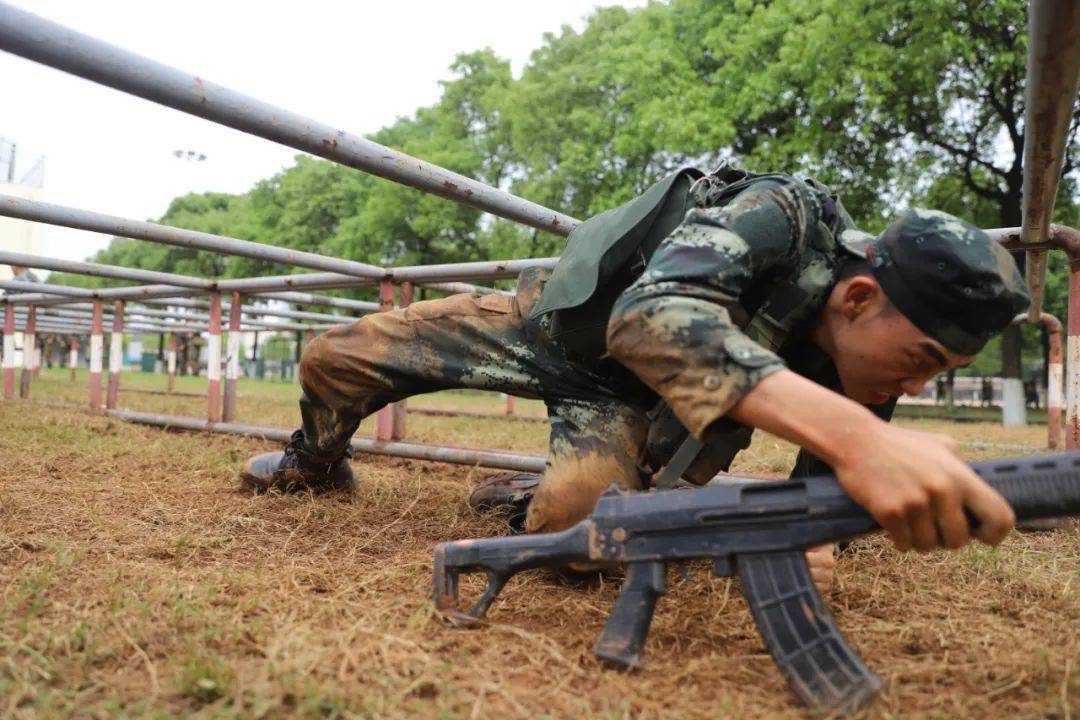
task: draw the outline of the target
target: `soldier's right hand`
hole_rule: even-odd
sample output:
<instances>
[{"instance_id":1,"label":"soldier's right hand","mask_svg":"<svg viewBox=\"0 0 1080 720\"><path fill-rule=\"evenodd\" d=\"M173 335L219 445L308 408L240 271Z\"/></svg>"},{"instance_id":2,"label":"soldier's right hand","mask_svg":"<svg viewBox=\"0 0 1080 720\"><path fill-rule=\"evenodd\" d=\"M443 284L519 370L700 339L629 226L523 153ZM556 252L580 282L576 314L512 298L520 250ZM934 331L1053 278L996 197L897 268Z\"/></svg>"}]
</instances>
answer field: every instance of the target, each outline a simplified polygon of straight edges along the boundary
<instances>
[{"instance_id":1,"label":"soldier's right hand","mask_svg":"<svg viewBox=\"0 0 1080 720\"><path fill-rule=\"evenodd\" d=\"M939 547L959 548L974 536L988 545L996 545L1009 533L1016 521L1012 508L959 457L957 441L947 436L900 428L882 423L868 423L865 436L833 464L838 478L845 490L885 528L898 549L928 551ZM971 528L966 512L977 521L977 527Z\"/></svg>"}]
</instances>

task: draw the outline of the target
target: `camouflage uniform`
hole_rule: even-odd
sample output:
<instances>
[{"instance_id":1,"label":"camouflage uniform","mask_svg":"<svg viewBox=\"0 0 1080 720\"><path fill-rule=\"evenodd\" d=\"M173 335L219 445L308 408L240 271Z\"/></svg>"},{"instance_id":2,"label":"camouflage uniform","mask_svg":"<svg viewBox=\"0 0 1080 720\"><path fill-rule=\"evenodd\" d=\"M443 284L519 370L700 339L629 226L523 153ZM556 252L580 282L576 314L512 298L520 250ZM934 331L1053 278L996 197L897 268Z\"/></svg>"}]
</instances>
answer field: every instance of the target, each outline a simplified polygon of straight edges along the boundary
<instances>
[{"instance_id":1,"label":"camouflage uniform","mask_svg":"<svg viewBox=\"0 0 1080 720\"><path fill-rule=\"evenodd\" d=\"M354 324L325 333L310 345L299 366L305 451L325 463L340 457L362 418L409 395L451 388L474 388L544 399L552 422L548 467L529 509L526 526L531 532L565 529L589 512L599 494L613 481L634 489L646 488L652 473L666 462L684 427L710 444L688 476L704 481L729 465L735 454L749 443L751 430L722 417L759 380L787 365L839 391L835 369L824 354L803 337L839 275L846 253L833 236L854 230L846 214L823 187L780 175L757 177L730 193L731 183L715 176L698 177L691 189L680 192L693 207L671 234L666 233L642 270L620 287L604 287L599 295L618 302L601 309L602 322L590 339L598 353L559 339L560 314L536 307L551 275L534 269L521 275L516 296L464 295L416 303L405 309L367 316ZM803 454L796 469L810 470L814 460ZM674 411L652 412L661 396ZM877 410L887 418L892 405Z\"/></svg>"}]
</instances>

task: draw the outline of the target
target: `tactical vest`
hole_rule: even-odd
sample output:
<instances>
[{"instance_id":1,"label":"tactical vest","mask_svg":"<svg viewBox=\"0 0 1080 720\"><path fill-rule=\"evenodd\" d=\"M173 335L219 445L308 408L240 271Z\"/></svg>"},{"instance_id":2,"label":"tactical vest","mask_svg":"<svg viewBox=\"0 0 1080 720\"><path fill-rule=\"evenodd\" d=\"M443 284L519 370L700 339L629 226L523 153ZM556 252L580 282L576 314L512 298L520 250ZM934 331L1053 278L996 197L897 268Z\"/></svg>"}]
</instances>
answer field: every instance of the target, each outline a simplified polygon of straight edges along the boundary
<instances>
[{"instance_id":1,"label":"tactical vest","mask_svg":"<svg viewBox=\"0 0 1080 720\"><path fill-rule=\"evenodd\" d=\"M708 207L723 206L756 181L780 178L791 182L791 176L780 174L756 174L725 167L708 176L695 169L683 169L659 181L634 200L586 220L571 233L562 255L529 318L535 319L549 315L548 335L579 355L593 360L603 357L606 351L606 328L611 310L618 296L641 275L657 247L682 221L688 211L695 206L694 191L700 183L709 183ZM837 205L823 185L807 181L823 204L825 222L818 222L807 241L808 267L759 284L745 293L731 317L756 343L776 352L795 326L817 307L808 307L808 299L823 296L837 280L841 253L836 244Z\"/></svg>"}]
</instances>

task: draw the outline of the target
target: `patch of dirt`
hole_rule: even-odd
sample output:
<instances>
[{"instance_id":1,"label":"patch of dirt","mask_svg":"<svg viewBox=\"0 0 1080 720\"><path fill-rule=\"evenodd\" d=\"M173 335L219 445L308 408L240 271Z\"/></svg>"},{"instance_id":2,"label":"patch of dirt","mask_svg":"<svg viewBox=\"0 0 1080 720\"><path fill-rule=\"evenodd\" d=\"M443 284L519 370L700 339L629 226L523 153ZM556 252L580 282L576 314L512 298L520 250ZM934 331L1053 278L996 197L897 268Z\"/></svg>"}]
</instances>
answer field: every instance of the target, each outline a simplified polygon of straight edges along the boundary
<instances>
[{"instance_id":1,"label":"patch of dirt","mask_svg":"<svg viewBox=\"0 0 1080 720\"><path fill-rule=\"evenodd\" d=\"M264 497L238 492L234 474L244 456L273 446L239 438L162 432L76 411L19 403L0 403L0 715L18 718L195 715L203 717L500 717L633 718L805 717L761 644L735 580L710 578L706 564L691 564L689 581L670 571L670 591L658 606L642 669L631 674L605 669L591 652L619 588L618 576L573 583L547 570L524 573L509 584L489 616L492 624L475 630L450 629L434 618L430 599L432 548L442 540L499 534L500 521L471 515L464 501L482 470L366 456L353 462L361 487L355 495ZM1080 705L1080 529L1012 536L996 551L974 546L960 552L898 555L880 537L858 541L839 560L837 585L829 601L842 628L887 686L866 717L1069 717ZM756 442L741 469L777 473L791 460L790 446L767 439ZM505 421L469 418L470 426L504 428ZM535 423L520 423L520 434L543 432ZM536 438L521 436L518 446L536 446Z\"/></svg>"}]
</instances>

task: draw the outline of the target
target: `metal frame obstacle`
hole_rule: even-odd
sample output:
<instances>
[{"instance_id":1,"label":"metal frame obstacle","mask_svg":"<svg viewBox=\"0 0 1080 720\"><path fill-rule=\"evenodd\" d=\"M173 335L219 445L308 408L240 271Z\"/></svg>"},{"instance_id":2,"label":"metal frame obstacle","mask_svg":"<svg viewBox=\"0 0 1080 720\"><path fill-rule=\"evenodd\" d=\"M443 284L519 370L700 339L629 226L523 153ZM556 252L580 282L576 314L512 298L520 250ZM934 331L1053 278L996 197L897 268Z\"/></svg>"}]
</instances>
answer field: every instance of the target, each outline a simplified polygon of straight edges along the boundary
<instances>
[{"instance_id":1,"label":"metal frame obstacle","mask_svg":"<svg viewBox=\"0 0 1080 720\"><path fill-rule=\"evenodd\" d=\"M105 324L111 327L104 410L123 420L172 428L287 439L287 430L235 423L241 332L289 330L307 334L352 321L353 317L253 305L258 300L321 306L354 314L393 310L410 304L417 285L439 292L501 292L471 283L515 278L525 267L554 267L557 257L388 268L0 194L0 216L272 262L316 272L221 280L2 252L0 263L122 280L141 284L99 290L13 281L0 282L4 315L3 377L5 400L15 398L14 333L21 329L25 339L19 396L26 399L39 368L35 337L39 331L73 335L72 363L77 362L78 336L89 334L90 408L101 410ZM175 109L460 203L533 228L566 237L579 220L411 156L183 72L0 2L0 50ZM1029 315L1017 319L1044 324L1050 334L1051 354L1048 370L1049 446L1059 448L1063 386L1066 394L1066 448L1080 449L1080 231L1050 223L1080 72L1080 7L1071 0L1031 0L1030 9L1022 227L988 231L1011 250L1028 252L1028 279L1034 300ZM168 392L173 392L176 333L208 331L207 418L119 410L122 341L125 332L169 333ZM406 402L379 411L376 438L355 438L353 448L363 452L527 471L542 471L544 457L496 450L465 449L405 442ZM1041 311L1047 251L1064 251L1069 259L1068 376L1064 379L1060 321ZM378 286L378 304L332 297L312 291ZM507 416L514 417L512 400L507 397Z\"/></svg>"}]
</instances>

